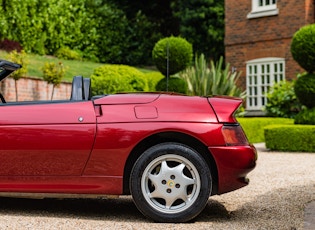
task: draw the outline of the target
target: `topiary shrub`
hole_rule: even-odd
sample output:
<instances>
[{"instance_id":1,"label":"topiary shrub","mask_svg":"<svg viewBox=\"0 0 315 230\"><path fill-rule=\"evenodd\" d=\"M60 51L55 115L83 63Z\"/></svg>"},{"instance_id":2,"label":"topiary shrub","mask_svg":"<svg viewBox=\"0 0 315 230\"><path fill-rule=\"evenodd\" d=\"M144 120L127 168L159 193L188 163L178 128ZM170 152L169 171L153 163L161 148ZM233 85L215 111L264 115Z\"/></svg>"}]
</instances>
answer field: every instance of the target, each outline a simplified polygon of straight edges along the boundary
<instances>
[{"instance_id":1,"label":"topiary shrub","mask_svg":"<svg viewBox=\"0 0 315 230\"><path fill-rule=\"evenodd\" d=\"M165 78L160 72L156 71L152 72L149 72L145 74L145 78L147 79L149 91L153 92L156 91L156 86L160 80L163 80L161 79Z\"/></svg>"},{"instance_id":2,"label":"topiary shrub","mask_svg":"<svg viewBox=\"0 0 315 230\"><path fill-rule=\"evenodd\" d=\"M308 72L314 72L315 70L315 24L311 24L313 25L307 25L299 29L294 35L292 39L291 46L291 52L294 59L294 60L298 62L298 64Z\"/></svg>"},{"instance_id":3,"label":"topiary shrub","mask_svg":"<svg viewBox=\"0 0 315 230\"><path fill-rule=\"evenodd\" d=\"M96 68L91 76L92 84L92 94L94 95L107 94L111 94L119 92L129 92L144 91L148 91L147 81L146 80L144 74L135 68L129 66L123 65L113 65L107 64Z\"/></svg>"},{"instance_id":4,"label":"topiary shrub","mask_svg":"<svg viewBox=\"0 0 315 230\"><path fill-rule=\"evenodd\" d=\"M60 48L56 51L55 56L61 59L68 60L81 60L82 58L80 53L76 51L71 49L68 47L62 47Z\"/></svg>"},{"instance_id":5,"label":"topiary shrub","mask_svg":"<svg viewBox=\"0 0 315 230\"><path fill-rule=\"evenodd\" d=\"M159 91L167 91L179 93L186 94L187 92L188 87L187 83L184 79L177 77L169 77L168 81L167 83L167 78L164 77L164 78L159 81L156 86L156 90ZM168 83L168 87L167 85Z\"/></svg>"},{"instance_id":6,"label":"topiary shrub","mask_svg":"<svg viewBox=\"0 0 315 230\"><path fill-rule=\"evenodd\" d=\"M267 94L267 103L264 109L267 113L267 116L279 117L290 118L294 118L299 111L301 111L302 106L297 97L294 90L294 83L296 82L290 81L292 82L286 81L282 81L273 85L273 87L269 89L268 93Z\"/></svg>"},{"instance_id":7,"label":"topiary shrub","mask_svg":"<svg viewBox=\"0 0 315 230\"><path fill-rule=\"evenodd\" d=\"M294 89L295 93L299 99L302 104L309 108L311 108L315 107L315 73L308 73L300 76L298 78L295 84Z\"/></svg>"},{"instance_id":8,"label":"topiary shrub","mask_svg":"<svg viewBox=\"0 0 315 230\"><path fill-rule=\"evenodd\" d=\"M184 38L171 36L171 37L160 39L155 45L152 52L152 57L155 64L158 70L165 76L167 75L167 66L168 68L168 75L172 75L179 72L183 70L191 64L193 55L193 49L191 44ZM167 64L167 58L168 60L168 66Z\"/></svg>"},{"instance_id":9,"label":"topiary shrub","mask_svg":"<svg viewBox=\"0 0 315 230\"><path fill-rule=\"evenodd\" d=\"M315 125L315 107L310 109L305 109L300 112L295 118L294 121L295 124L304 124Z\"/></svg>"}]
</instances>

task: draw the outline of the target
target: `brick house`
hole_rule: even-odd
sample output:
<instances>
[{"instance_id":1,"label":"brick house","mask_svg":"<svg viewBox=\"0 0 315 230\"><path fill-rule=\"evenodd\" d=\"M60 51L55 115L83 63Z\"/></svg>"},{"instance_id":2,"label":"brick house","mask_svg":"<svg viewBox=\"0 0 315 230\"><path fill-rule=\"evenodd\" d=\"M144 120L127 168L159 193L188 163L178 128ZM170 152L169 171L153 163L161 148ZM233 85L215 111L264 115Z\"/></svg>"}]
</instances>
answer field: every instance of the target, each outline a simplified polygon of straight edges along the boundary
<instances>
[{"instance_id":1,"label":"brick house","mask_svg":"<svg viewBox=\"0 0 315 230\"><path fill-rule=\"evenodd\" d=\"M246 108L248 114L256 115L261 114L262 109L266 102L266 98L265 94L270 86L279 81L295 79L297 74L304 71L293 59L290 50L291 39L294 33L301 27L305 25L314 23L315 0L241 0L237 1L233 0L225 0L225 52L226 62L230 63L233 68L243 73L238 84L247 91Z\"/></svg>"}]
</instances>

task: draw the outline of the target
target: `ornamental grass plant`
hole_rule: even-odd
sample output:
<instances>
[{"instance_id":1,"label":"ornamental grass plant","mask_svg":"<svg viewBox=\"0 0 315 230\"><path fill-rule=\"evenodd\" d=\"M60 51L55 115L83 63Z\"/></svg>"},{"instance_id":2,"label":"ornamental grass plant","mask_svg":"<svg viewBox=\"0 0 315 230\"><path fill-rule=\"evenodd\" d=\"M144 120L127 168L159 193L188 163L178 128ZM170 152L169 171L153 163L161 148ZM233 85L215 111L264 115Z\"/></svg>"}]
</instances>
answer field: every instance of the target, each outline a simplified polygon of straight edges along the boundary
<instances>
[{"instance_id":1,"label":"ornamental grass plant","mask_svg":"<svg viewBox=\"0 0 315 230\"><path fill-rule=\"evenodd\" d=\"M188 84L188 94L191 95L201 96L216 95L223 95L240 97L245 98L245 92L240 89L236 84L236 82L240 76L241 72L230 72L230 64L228 64L224 67L223 57L220 57L218 62L211 61L208 63L205 58L204 54L197 56L196 54L194 65L190 67L179 73L179 76L186 80Z\"/></svg>"}]
</instances>

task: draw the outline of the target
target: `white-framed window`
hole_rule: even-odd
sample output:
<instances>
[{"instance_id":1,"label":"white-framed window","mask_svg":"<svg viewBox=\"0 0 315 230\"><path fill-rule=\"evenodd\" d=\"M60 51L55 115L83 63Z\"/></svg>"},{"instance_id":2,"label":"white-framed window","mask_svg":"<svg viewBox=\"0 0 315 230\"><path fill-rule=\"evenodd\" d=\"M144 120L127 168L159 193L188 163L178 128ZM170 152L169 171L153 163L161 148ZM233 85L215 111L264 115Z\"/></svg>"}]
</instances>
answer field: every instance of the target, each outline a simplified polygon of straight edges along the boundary
<instances>
[{"instance_id":1,"label":"white-framed window","mask_svg":"<svg viewBox=\"0 0 315 230\"><path fill-rule=\"evenodd\" d=\"M247 16L248 19L253 18L269 16L276 15L279 13L277 6L277 0L252 0L252 10Z\"/></svg>"},{"instance_id":2,"label":"white-framed window","mask_svg":"<svg viewBox=\"0 0 315 230\"><path fill-rule=\"evenodd\" d=\"M285 62L284 58L261 58L257 59L251 60L246 63L246 93L247 91L246 108L248 110L262 110L263 106L265 106L267 102L266 94L271 86L273 86L273 84L283 80L285 80Z\"/></svg>"}]
</instances>

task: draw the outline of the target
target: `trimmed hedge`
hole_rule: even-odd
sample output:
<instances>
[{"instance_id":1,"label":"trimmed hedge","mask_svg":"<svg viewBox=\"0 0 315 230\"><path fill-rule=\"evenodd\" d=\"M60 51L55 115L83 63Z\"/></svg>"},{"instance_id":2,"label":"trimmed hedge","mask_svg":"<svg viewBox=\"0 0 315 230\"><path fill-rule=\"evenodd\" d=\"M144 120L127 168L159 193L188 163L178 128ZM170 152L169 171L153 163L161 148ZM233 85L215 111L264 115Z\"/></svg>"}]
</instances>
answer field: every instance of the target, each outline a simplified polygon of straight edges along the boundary
<instances>
[{"instance_id":1,"label":"trimmed hedge","mask_svg":"<svg viewBox=\"0 0 315 230\"><path fill-rule=\"evenodd\" d=\"M266 127L265 127L264 131L265 135L265 139L266 147L272 150L284 151L297 152L297 151L302 152L315 152L315 125L271 125Z\"/></svg>"},{"instance_id":2,"label":"trimmed hedge","mask_svg":"<svg viewBox=\"0 0 315 230\"><path fill-rule=\"evenodd\" d=\"M130 66L124 65L115 65L105 64L95 69L91 76L92 84L92 94L94 95L107 94L111 94L119 92L131 92L144 91L148 91L148 87L147 80L144 74L135 68Z\"/></svg>"},{"instance_id":3,"label":"trimmed hedge","mask_svg":"<svg viewBox=\"0 0 315 230\"><path fill-rule=\"evenodd\" d=\"M161 80L166 77L161 73L157 71L153 71L151 72L145 73L144 77L146 78L148 83L149 91L152 92L156 91L156 86L160 80Z\"/></svg>"},{"instance_id":4,"label":"trimmed hedge","mask_svg":"<svg viewBox=\"0 0 315 230\"><path fill-rule=\"evenodd\" d=\"M293 119L285 118L273 118L263 117L259 118L255 117L251 118L245 118L241 117L243 118L237 118L238 121L241 125L250 143L258 143L265 142L264 130L264 126L265 127L272 124L293 124L294 120Z\"/></svg>"}]
</instances>

